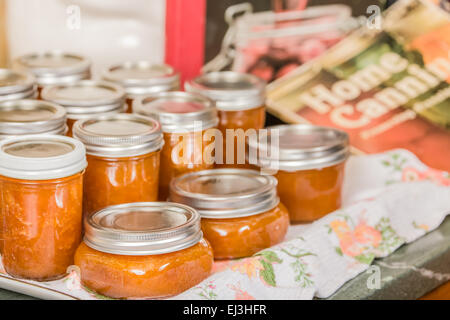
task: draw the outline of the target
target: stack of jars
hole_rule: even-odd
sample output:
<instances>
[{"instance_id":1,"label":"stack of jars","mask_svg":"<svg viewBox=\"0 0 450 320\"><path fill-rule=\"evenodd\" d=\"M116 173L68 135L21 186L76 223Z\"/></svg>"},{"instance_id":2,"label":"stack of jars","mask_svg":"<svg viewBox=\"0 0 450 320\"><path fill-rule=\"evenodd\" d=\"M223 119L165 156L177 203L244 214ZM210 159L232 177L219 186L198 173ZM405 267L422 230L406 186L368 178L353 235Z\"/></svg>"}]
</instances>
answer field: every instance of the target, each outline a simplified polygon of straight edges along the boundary
<instances>
[{"instance_id":1,"label":"stack of jars","mask_svg":"<svg viewBox=\"0 0 450 320\"><path fill-rule=\"evenodd\" d=\"M272 127L268 132L279 137L279 152L260 158L254 162L240 158L235 142L244 142L246 152L271 149L271 144L246 138L242 141L231 130L258 130L263 128L265 119L264 83L254 76L231 72L221 72L202 75L186 84L187 92L176 91L179 87L179 76L170 66L157 66L146 62L130 63L114 66L105 71L102 80L89 80L89 60L77 55L57 53L18 58L22 71L0 70L0 188L2 198L0 217L0 248L5 271L13 277L44 281L62 278L71 264L79 266L83 285L99 293L114 298L159 298L175 295L199 283L210 274L214 259L231 259L247 257L284 240L290 221L310 222L338 208L345 160L348 152L348 138L344 133L332 129L307 125ZM275 167L279 170L271 174L260 174ZM224 146L230 137L234 140L231 148Z\"/></svg>"}]
</instances>

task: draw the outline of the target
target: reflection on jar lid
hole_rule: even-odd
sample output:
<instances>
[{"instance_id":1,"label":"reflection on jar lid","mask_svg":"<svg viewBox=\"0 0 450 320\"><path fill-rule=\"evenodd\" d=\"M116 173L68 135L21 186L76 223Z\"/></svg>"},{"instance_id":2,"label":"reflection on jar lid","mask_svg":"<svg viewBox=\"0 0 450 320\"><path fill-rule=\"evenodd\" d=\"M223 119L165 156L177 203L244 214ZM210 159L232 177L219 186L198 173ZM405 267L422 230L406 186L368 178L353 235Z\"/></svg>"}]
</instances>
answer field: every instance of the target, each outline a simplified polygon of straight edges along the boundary
<instances>
[{"instance_id":1,"label":"reflection on jar lid","mask_svg":"<svg viewBox=\"0 0 450 320\"><path fill-rule=\"evenodd\" d=\"M103 156L122 157L136 156L162 149L164 142L160 124L154 119L134 114L122 114L103 116L94 118L79 120L73 125L73 136L81 141L86 145L87 153L93 155Z\"/></svg>"},{"instance_id":2,"label":"reflection on jar lid","mask_svg":"<svg viewBox=\"0 0 450 320\"><path fill-rule=\"evenodd\" d=\"M51 51L49 52L28 54L17 58L14 63L19 68L28 70L36 76L38 84L41 86L47 85L66 84L89 78L90 76L90 61L86 58L79 55L57 51Z\"/></svg>"},{"instance_id":3,"label":"reflection on jar lid","mask_svg":"<svg viewBox=\"0 0 450 320\"><path fill-rule=\"evenodd\" d=\"M232 111L244 110L259 107L264 105L264 100L265 82L261 79L253 75L242 73L227 71L221 72L213 72L201 75L186 83L185 86L187 91L199 93L208 97L215 102L216 106L219 110Z\"/></svg>"},{"instance_id":4,"label":"reflection on jar lid","mask_svg":"<svg viewBox=\"0 0 450 320\"><path fill-rule=\"evenodd\" d=\"M164 132L191 132L198 129L203 130L216 126L218 122L217 110L215 109L214 104L211 100L198 94L178 91L173 91L156 94L148 97L137 98L133 103L133 112L155 118L160 122ZM201 124L201 128L197 128L198 124Z\"/></svg>"},{"instance_id":5,"label":"reflection on jar lid","mask_svg":"<svg viewBox=\"0 0 450 320\"><path fill-rule=\"evenodd\" d=\"M194 209L180 204L165 202L138 202L111 206L96 212L85 220L85 233L84 242L91 248L108 253L124 255L154 255L178 251L194 245L200 241L202 237L199 214Z\"/></svg>"},{"instance_id":6,"label":"reflection on jar lid","mask_svg":"<svg viewBox=\"0 0 450 320\"><path fill-rule=\"evenodd\" d=\"M129 97L151 94L167 91L178 90L179 88L179 74L170 66L163 64L153 64L147 61L140 61L136 62L126 62L122 64L112 66L103 72L103 79L117 83L123 86L126 92Z\"/></svg>"},{"instance_id":7,"label":"reflection on jar lid","mask_svg":"<svg viewBox=\"0 0 450 320\"><path fill-rule=\"evenodd\" d=\"M267 139L259 139L262 141L249 140L249 154L259 154L257 161L257 165L264 168L273 169L279 169L285 171L290 171L314 169L318 169L331 166L342 162L346 160L349 154L349 139L346 132L332 128L305 124L297 125L283 125L268 127L268 132ZM277 138L278 147L272 144L272 138ZM270 152L273 147L274 153Z\"/></svg>"},{"instance_id":8,"label":"reflection on jar lid","mask_svg":"<svg viewBox=\"0 0 450 320\"><path fill-rule=\"evenodd\" d=\"M279 200L276 189L277 181L273 176L261 175L258 171L239 169L215 169L189 173L176 178L171 181L170 188L170 200L174 202L181 203L188 205L196 209L203 218L232 218L249 216L258 214L269 211L279 204Z\"/></svg>"},{"instance_id":9,"label":"reflection on jar lid","mask_svg":"<svg viewBox=\"0 0 450 320\"><path fill-rule=\"evenodd\" d=\"M35 94L36 89L35 86L36 80L32 74L25 72L15 70L7 69L0 69L0 101L3 101L17 99L21 99L31 97Z\"/></svg>"}]
</instances>

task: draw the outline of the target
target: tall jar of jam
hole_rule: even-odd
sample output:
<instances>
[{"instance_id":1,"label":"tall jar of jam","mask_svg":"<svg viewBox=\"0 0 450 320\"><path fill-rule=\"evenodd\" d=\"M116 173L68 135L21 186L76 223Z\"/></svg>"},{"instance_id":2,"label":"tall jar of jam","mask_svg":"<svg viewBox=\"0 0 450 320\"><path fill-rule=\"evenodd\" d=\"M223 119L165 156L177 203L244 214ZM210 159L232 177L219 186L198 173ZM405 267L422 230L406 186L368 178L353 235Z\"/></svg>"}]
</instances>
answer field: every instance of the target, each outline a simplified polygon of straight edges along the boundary
<instances>
[{"instance_id":1,"label":"tall jar of jam","mask_svg":"<svg viewBox=\"0 0 450 320\"><path fill-rule=\"evenodd\" d=\"M220 122L218 127L222 132L224 144L223 158L222 163L217 163L217 167L242 167L245 163L246 138L245 133L251 134L250 129L258 130L264 127L265 121L265 102L264 98L265 86L265 82L257 77L249 74L227 71L222 72L213 72L201 75L187 83L185 86L187 91L200 93L214 101L218 110ZM227 137L227 129L232 129L228 132L232 135ZM237 136L242 134L242 140ZM242 133L236 130L243 129Z\"/></svg>"},{"instance_id":2,"label":"tall jar of jam","mask_svg":"<svg viewBox=\"0 0 450 320\"><path fill-rule=\"evenodd\" d=\"M329 213L338 209L341 205L341 195L345 163L349 153L349 141L348 136L345 132L331 128L303 124L298 125L284 125L269 127L267 139L251 140L249 144L250 154L259 155L249 162L269 172L273 172L278 180L278 192L282 201L288 209L292 222L310 222L320 218Z\"/></svg>"},{"instance_id":3,"label":"tall jar of jam","mask_svg":"<svg viewBox=\"0 0 450 320\"><path fill-rule=\"evenodd\" d=\"M276 191L277 181L272 175L260 175L258 171L241 169L212 169L186 174L174 179L171 184L170 195L170 201L186 204L196 209L202 217L201 222L203 234L210 243L213 249L215 259L231 259L251 256L259 251L277 244L283 240L287 232L289 224L289 215L287 209L280 201Z\"/></svg>"},{"instance_id":4,"label":"tall jar of jam","mask_svg":"<svg viewBox=\"0 0 450 320\"><path fill-rule=\"evenodd\" d=\"M140 114L149 116L159 120L161 124L165 143L161 153L161 160L159 194L159 199L164 201L168 198L170 181L175 177L187 172L197 171L207 169L211 169L214 165L214 158L209 156L207 152L214 143L214 139L208 140L205 135L206 131L216 127L218 122L217 112L212 101L198 94L175 91L158 94L136 100L133 105L133 112Z\"/></svg>"},{"instance_id":5,"label":"tall jar of jam","mask_svg":"<svg viewBox=\"0 0 450 320\"><path fill-rule=\"evenodd\" d=\"M156 120L134 114L124 114L119 114L81 120L75 123L73 129L73 136L83 142L86 147L88 166L86 170L84 181L84 192L83 209L85 215L89 215L98 210L111 205L133 202L156 201L158 194L158 184L160 161L160 151L164 143L160 125Z\"/></svg>"},{"instance_id":6,"label":"tall jar of jam","mask_svg":"<svg viewBox=\"0 0 450 320\"><path fill-rule=\"evenodd\" d=\"M30 73L16 70L8 69L0 69L0 102L2 101L24 99L37 97L37 89L36 80L34 76Z\"/></svg>"},{"instance_id":7,"label":"tall jar of jam","mask_svg":"<svg viewBox=\"0 0 450 320\"><path fill-rule=\"evenodd\" d=\"M83 172L86 166L85 149L82 143L72 138L55 135L30 135L3 140L0 144L0 192L2 201L1 208L1 239L3 239L2 262L7 273L15 277L44 281L60 278L65 275L67 267L73 264L73 258L75 251L81 240Z\"/></svg>"},{"instance_id":8,"label":"tall jar of jam","mask_svg":"<svg viewBox=\"0 0 450 320\"><path fill-rule=\"evenodd\" d=\"M15 59L13 63L18 69L26 70L34 74L37 80L39 93L41 92L43 87L50 85L61 85L73 83L81 80L90 78L90 68L91 64L89 60L85 57L75 54L56 51L47 51L49 52L37 53L33 53L21 56Z\"/></svg>"},{"instance_id":9,"label":"tall jar of jam","mask_svg":"<svg viewBox=\"0 0 450 320\"><path fill-rule=\"evenodd\" d=\"M49 101L61 105L66 109L67 113L68 136L72 136L72 127L74 122L81 119L85 119L101 115L108 115L120 113L124 111L126 107L125 102L125 92L123 88L115 84L104 81L82 80L76 83L48 86L43 89L41 95L43 100Z\"/></svg>"},{"instance_id":10,"label":"tall jar of jam","mask_svg":"<svg viewBox=\"0 0 450 320\"><path fill-rule=\"evenodd\" d=\"M135 98L162 92L179 90L180 84L179 73L169 66L164 64L153 64L147 61L130 62L129 61L122 64L114 65L105 70L103 74L103 79L119 84L125 88L128 112L132 113L132 103Z\"/></svg>"},{"instance_id":11,"label":"tall jar of jam","mask_svg":"<svg viewBox=\"0 0 450 320\"><path fill-rule=\"evenodd\" d=\"M23 99L21 100L13 100L0 102L0 140L15 136L30 134L56 134L63 135L67 132L66 117L66 112L64 108L58 105L46 101L30 99Z\"/></svg>"},{"instance_id":12,"label":"tall jar of jam","mask_svg":"<svg viewBox=\"0 0 450 320\"><path fill-rule=\"evenodd\" d=\"M80 268L82 284L103 295L115 298L161 298L176 295L198 284L210 274L213 263L213 252L207 241L203 239L200 224L200 215L193 209L183 205L164 202L143 202L125 204L108 207L95 213L85 221L85 236L75 255L75 264Z\"/></svg>"}]
</instances>

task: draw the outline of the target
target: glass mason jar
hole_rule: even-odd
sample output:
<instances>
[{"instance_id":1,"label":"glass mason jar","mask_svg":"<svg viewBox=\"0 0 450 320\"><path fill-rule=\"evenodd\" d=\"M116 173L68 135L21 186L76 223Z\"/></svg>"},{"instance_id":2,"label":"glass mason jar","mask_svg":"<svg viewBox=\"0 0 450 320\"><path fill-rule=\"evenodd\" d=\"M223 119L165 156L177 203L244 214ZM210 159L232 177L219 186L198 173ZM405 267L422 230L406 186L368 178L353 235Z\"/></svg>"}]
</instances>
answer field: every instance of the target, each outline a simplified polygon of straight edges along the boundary
<instances>
[{"instance_id":1,"label":"glass mason jar","mask_svg":"<svg viewBox=\"0 0 450 320\"><path fill-rule=\"evenodd\" d=\"M276 179L271 175L264 176L253 170L235 169L212 169L186 174L172 180L170 192L170 201L192 206L200 213L203 234L212 246L215 259L232 259L250 256L264 249L282 242L287 232L289 224L289 215L287 210L278 198L276 189L277 183Z\"/></svg>"},{"instance_id":2,"label":"glass mason jar","mask_svg":"<svg viewBox=\"0 0 450 320\"><path fill-rule=\"evenodd\" d=\"M159 200L166 201L169 194L169 185L171 180L175 177L187 172L197 171L207 169L211 169L214 165L214 158L210 158L206 151L211 149L215 141L208 142L206 136L206 131L216 127L218 122L217 112L212 101L207 98L197 94L176 91L157 94L150 97L142 98L135 100L133 107L133 112L152 117L160 121L164 135L164 139L165 143L161 153L160 181L159 190Z\"/></svg>"},{"instance_id":3,"label":"glass mason jar","mask_svg":"<svg viewBox=\"0 0 450 320\"><path fill-rule=\"evenodd\" d=\"M82 80L75 83L59 85L47 86L41 92L42 99L48 101L61 105L66 109L67 114L68 136L72 136L72 126L77 120L90 118L102 115L110 115L120 113L126 109L125 100L125 92L123 88L115 84L104 81Z\"/></svg>"},{"instance_id":4,"label":"glass mason jar","mask_svg":"<svg viewBox=\"0 0 450 320\"><path fill-rule=\"evenodd\" d=\"M158 184L160 161L160 151L164 143L160 125L156 120L134 114L117 114L76 121L73 128L73 136L85 144L88 164L84 180L84 188L83 211L85 215L89 215L98 210L111 205L134 202L156 201L158 196Z\"/></svg>"},{"instance_id":5,"label":"glass mason jar","mask_svg":"<svg viewBox=\"0 0 450 320\"><path fill-rule=\"evenodd\" d=\"M16 100L0 102L0 140L15 136L30 134L52 134L65 135L67 131L66 118L66 112L64 108L58 105L46 101L30 99L23 99L21 100Z\"/></svg>"},{"instance_id":6,"label":"glass mason jar","mask_svg":"<svg viewBox=\"0 0 450 320\"><path fill-rule=\"evenodd\" d=\"M83 174L86 166L85 149L82 143L72 138L55 135L37 135L31 136L16 137L4 140L0 144L0 191L2 200L1 215L2 262L6 272L12 276L40 281L45 281L59 278L65 275L67 267L73 264L73 258L75 251L81 240Z\"/></svg>"},{"instance_id":7,"label":"glass mason jar","mask_svg":"<svg viewBox=\"0 0 450 320\"><path fill-rule=\"evenodd\" d=\"M250 129L258 130L264 127L265 121L265 109L264 98L265 82L253 75L227 71L225 72L215 72L198 76L198 77L186 83L186 90L192 92L196 92L205 96L214 101L218 110L219 118L219 129L222 133L224 144L222 163L218 163L216 167L238 167L245 164L245 132ZM234 130L243 129L241 140L237 135L240 133ZM229 138L226 132L228 128L232 130L232 134ZM243 155L238 158L238 151Z\"/></svg>"},{"instance_id":8,"label":"glass mason jar","mask_svg":"<svg viewBox=\"0 0 450 320\"><path fill-rule=\"evenodd\" d=\"M132 113L132 103L135 98L162 92L179 90L180 84L179 73L169 66L164 64L153 64L147 61L139 61L137 62L126 62L122 64L114 65L103 72L103 79L109 81L116 83L124 87L126 94L126 99L128 108L127 112Z\"/></svg>"},{"instance_id":9,"label":"glass mason jar","mask_svg":"<svg viewBox=\"0 0 450 320\"><path fill-rule=\"evenodd\" d=\"M257 159L250 160L250 164L255 164L264 170L273 171L275 176L278 180L278 192L282 202L287 206L292 222L310 222L320 218L327 214L340 208L345 162L349 154L349 138L345 132L331 128L303 124L299 125L284 125L269 127L268 139L250 140L249 146L251 154L260 154ZM271 151L273 140L269 137L278 136L278 147Z\"/></svg>"},{"instance_id":10,"label":"glass mason jar","mask_svg":"<svg viewBox=\"0 0 450 320\"><path fill-rule=\"evenodd\" d=\"M90 78L90 70L91 62L86 58L76 54L60 52L61 51L48 51L50 52L37 53L33 53L21 56L15 59L13 63L16 68L26 70L32 73L36 77L39 94L44 86L53 85L63 85L73 83L81 80Z\"/></svg>"},{"instance_id":11,"label":"glass mason jar","mask_svg":"<svg viewBox=\"0 0 450 320\"><path fill-rule=\"evenodd\" d=\"M142 202L119 205L108 207L95 213L85 221L85 233L84 240L77 250L75 256L75 263L80 269L82 283L89 288L103 295L115 298L160 298L176 295L196 285L210 275L213 263L213 254L210 245L203 239L200 224L200 216L195 210L186 206L167 202Z\"/></svg>"},{"instance_id":12,"label":"glass mason jar","mask_svg":"<svg viewBox=\"0 0 450 320\"><path fill-rule=\"evenodd\" d=\"M22 99L33 98L37 97L37 89L36 80L34 76L30 73L16 70L8 69L0 69L0 102L10 100L15 100Z\"/></svg>"}]
</instances>

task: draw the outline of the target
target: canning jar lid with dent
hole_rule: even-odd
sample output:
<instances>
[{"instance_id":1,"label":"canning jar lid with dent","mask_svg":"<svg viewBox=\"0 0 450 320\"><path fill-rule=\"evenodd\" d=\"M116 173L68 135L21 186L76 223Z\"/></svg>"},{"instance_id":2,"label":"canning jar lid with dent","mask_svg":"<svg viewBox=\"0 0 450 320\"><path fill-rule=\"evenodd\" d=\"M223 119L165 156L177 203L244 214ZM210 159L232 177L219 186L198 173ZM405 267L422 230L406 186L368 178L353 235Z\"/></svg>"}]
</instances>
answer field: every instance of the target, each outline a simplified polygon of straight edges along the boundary
<instances>
[{"instance_id":1,"label":"canning jar lid with dent","mask_svg":"<svg viewBox=\"0 0 450 320\"><path fill-rule=\"evenodd\" d=\"M79 119L88 118L99 114L110 113L117 113L123 111L125 99L125 92L122 87L113 83L105 81L86 80L82 80L74 83L63 85L57 85L45 87L41 93L42 99L61 105L65 108L70 119Z\"/></svg>"},{"instance_id":2,"label":"canning jar lid with dent","mask_svg":"<svg viewBox=\"0 0 450 320\"><path fill-rule=\"evenodd\" d=\"M30 98L34 97L37 91L36 86L36 79L32 74L27 72L9 69L0 69L0 101L13 100L21 99Z\"/></svg>"},{"instance_id":3,"label":"canning jar lid with dent","mask_svg":"<svg viewBox=\"0 0 450 320\"><path fill-rule=\"evenodd\" d=\"M120 114L101 116L94 118L79 120L73 125L73 137L78 139L84 143L88 154L100 156L123 157L137 156L159 150L163 147L164 141L160 124L154 119L134 114L128 114L122 113Z\"/></svg>"},{"instance_id":4,"label":"canning jar lid with dent","mask_svg":"<svg viewBox=\"0 0 450 320\"><path fill-rule=\"evenodd\" d=\"M218 124L218 115L213 101L199 94L179 91L172 91L160 93L153 95L136 99L133 103L133 112L155 118L160 122L164 132L176 133L181 132L191 132L199 129L203 130L214 127ZM201 128L196 128L197 122L201 122Z\"/></svg>"},{"instance_id":5,"label":"canning jar lid with dent","mask_svg":"<svg viewBox=\"0 0 450 320\"><path fill-rule=\"evenodd\" d=\"M343 131L332 128L305 124L300 124L296 125L283 125L268 127L268 132L266 142L257 141L257 139L249 140L249 154L258 154L257 165L263 168L273 169L277 169L285 171L293 171L315 169L319 169L332 166L345 161L349 155L349 139L348 134ZM278 137L278 149L275 154L271 154L271 136L276 130ZM261 157L261 154L266 155Z\"/></svg>"},{"instance_id":6,"label":"canning jar lid with dent","mask_svg":"<svg viewBox=\"0 0 450 320\"><path fill-rule=\"evenodd\" d=\"M72 83L84 79L88 79L90 76L90 61L85 57L76 54L60 52L61 51L50 51L48 52L28 54L17 58L14 62L17 67L19 68L28 70L35 75L37 82L40 86L63 84Z\"/></svg>"},{"instance_id":7,"label":"canning jar lid with dent","mask_svg":"<svg viewBox=\"0 0 450 320\"><path fill-rule=\"evenodd\" d=\"M277 181L273 176L267 175L261 175L258 171L242 169L213 169L189 173L176 178L171 181L170 190L170 201L184 204L195 208L200 214L202 218L220 219L227 218L237 218L255 215L266 212L273 209L279 204L279 200L276 189Z\"/></svg>"},{"instance_id":8,"label":"canning jar lid with dent","mask_svg":"<svg viewBox=\"0 0 450 320\"><path fill-rule=\"evenodd\" d=\"M0 175L13 178L27 180L47 180L61 178L71 176L84 170L87 164L85 154L85 147L81 142L75 139L63 136L55 135L25 135L23 136L6 139L0 142Z\"/></svg>"},{"instance_id":9,"label":"canning jar lid with dent","mask_svg":"<svg viewBox=\"0 0 450 320\"><path fill-rule=\"evenodd\" d=\"M63 134L67 131L66 118L66 112L64 108L60 106L47 101L28 99L14 100L0 102L0 139L6 138L10 136L30 134Z\"/></svg>"},{"instance_id":10,"label":"canning jar lid with dent","mask_svg":"<svg viewBox=\"0 0 450 320\"><path fill-rule=\"evenodd\" d=\"M200 225L200 216L196 210L184 205L166 202L137 202L110 206L96 212L85 220L85 231L84 240L85 244L94 249L103 252L122 255L155 255L173 252L188 248L198 243L203 237Z\"/></svg>"},{"instance_id":11,"label":"canning jar lid with dent","mask_svg":"<svg viewBox=\"0 0 450 320\"><path fill-rule=\"evenodd\" d=\"M123 86L127 95L132 98L136 96L152 94L168 91L179 90L180 84L179 73L168 65L162 64L153 64L147 61L141 61L133 62L129 61L121 64L111 66L103 72L103 79L119 84Z\"/></svg>"},{"instance_id":12,"label":"canning jar lid with dent","mask_svg":"<svg viewBox=\"0 0 450 320\"><path fill-rule=\"evenodd\" d=\"M249 74L230 71L225 71L221 72L212 72L201 75L186 83L185 86L187 91L199 93L206 96L215 102L217 109L224 111L238 111L256 108L264 105L265 86L265 82L261 79L253 75Z\"/></svg>"}]
</instances>

